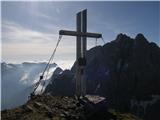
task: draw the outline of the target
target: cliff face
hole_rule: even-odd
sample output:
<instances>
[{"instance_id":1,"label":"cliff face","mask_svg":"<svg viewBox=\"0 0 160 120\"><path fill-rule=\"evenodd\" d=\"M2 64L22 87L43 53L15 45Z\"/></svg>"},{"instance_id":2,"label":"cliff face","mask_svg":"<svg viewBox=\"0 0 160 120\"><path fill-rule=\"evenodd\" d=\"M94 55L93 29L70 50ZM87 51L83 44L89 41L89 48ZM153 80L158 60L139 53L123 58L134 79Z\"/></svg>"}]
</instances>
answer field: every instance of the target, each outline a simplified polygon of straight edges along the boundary
<instances>
[{"instance_id":1,"label":"cliff face","mask_svg":"<svg viewBox=\"0 0 160 120\"><path fill-rule=\"evenodd\" d=\"M54 96L60 96L58 95L69 96L73 96L74 94L74 84L73 79L74 73L73 73L69 70L66 70L62 71L56 74L54 72L50 82L46 88L44 93L48 93ZM57 71L57 70L58 69L54 70Z\"/></svg>"},{"instance_id":2,"label":"cliff face","mask_svg":"<svg viewBox=\"0 0 160 120\"><path fill-rule=\"evenodd\" d=\"M98 46L91 49L87 52L87 64L85 74L86 74L87 90L87 94L96 94L104 96L107 98L110 105L112 107L125 111L131 110L131 100L142 101L148 101L153 99L152 95L160 95L160 48L154 43L146 41L148 40L141 34L139 34L133 39L123 34L119 34L115 40L108 43L103 46ZM76 61L71 70L66 73L67 71L62 72L62 74L53 79L53 84L49 84L45 92L50 93L54 95L60 94L65 95L74 95L74 88L75 84L74 77ZM61 89L61 92L58 90Z\"/></svg>"}]
</instances>

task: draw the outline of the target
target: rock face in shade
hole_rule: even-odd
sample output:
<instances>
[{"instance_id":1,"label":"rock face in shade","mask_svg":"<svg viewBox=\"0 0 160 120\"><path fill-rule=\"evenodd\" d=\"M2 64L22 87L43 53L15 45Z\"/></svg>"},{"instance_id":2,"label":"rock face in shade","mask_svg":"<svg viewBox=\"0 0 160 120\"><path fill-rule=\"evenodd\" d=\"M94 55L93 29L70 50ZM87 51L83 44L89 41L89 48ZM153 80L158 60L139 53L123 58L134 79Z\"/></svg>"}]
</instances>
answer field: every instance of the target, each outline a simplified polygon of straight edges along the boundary
<instances>
[{"instance_id":1,"label":"rock face in shade","mask_svg":"<svg viewBox=\"0 0 160 120\"><path fill-rule=\"evenodd\" d=\"M87 51L87 64L85 74L86 74L87 90L87 94L96 94L104 96L108 99L109 105L114 108L116 108L122 111L132 111L131 106L131 101L133 100L139 103L142 101L144 102L153 100L152 95L160 95L160 48L154 43L148 41L142 34L138 34L134 39L129 37L124 34L119 34L116 39L108 43L103 46L98 46L91 49ZM62 94L63 95L74 95L74 88L75 84L74 79L75 68L76 62L75 63L70 71L68 70L63 72L59 75L56 78L52 79L54 84L49 84L45 92L54 95ZM137 112L138 108L133 112ZM143 109L143 115L145 112ZM158 105L159 103L154 102ZM136 104L137 106L140 104ZM145 115L142 116L145 117Z\"/></svg>"},{"instance_id":2,"label":"rock face in shade","mask_svg":"<svg viewBox=\"0 0 160 120\"><path fill-rule=\"evenodd\" d=\"M73 96L74 94L74 89L73 76L74 74L69 70L65 70L58 73L57 72L59 68L58 69L57 68L53 74L52 79L45 90L45 93L48 93L55 96L63 95L66 96L66 95L69 96Z\"/></svg>"}]
</instances>

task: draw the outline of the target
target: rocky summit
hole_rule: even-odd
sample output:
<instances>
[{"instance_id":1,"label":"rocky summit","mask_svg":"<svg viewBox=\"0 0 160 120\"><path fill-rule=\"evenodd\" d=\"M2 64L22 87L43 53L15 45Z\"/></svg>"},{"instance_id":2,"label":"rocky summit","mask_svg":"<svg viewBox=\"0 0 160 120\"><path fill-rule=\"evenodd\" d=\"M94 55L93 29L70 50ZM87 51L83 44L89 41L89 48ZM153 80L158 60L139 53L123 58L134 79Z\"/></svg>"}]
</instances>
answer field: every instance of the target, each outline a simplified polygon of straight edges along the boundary
<instances>
[{"instance_id":1,"label":"rocky summit","mask_svg":"<svg viewBox=\"0 0 160 120\"><path fill-rule=\"evenodd\" d=\"M127 113L117 113L113 110L107 110L104 106L99 108L99 107L92 103L88 102L85 102L88 100L78 100L72 97L66 97L58 96L54 97L50 95L40 95L42 96L37 95L32 99L30 100L25 104L21 106L11 110L6 110L2 111L2 119L5 120L118 120L116 119L123 120L129 119L132 120L139 120L138 118L131 114Z\"/></svg>"}]
</instances>

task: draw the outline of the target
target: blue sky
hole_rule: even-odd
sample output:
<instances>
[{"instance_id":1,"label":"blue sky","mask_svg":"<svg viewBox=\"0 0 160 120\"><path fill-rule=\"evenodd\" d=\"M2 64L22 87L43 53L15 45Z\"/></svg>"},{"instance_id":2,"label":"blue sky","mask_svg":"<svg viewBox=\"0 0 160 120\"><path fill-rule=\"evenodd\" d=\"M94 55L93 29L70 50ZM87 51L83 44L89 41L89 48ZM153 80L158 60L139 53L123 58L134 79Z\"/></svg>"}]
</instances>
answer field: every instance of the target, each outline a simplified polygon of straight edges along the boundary
<instances>
[{"instance_id":1,"label":"blue sky","mask_svg":"<svg viewBox=\"0 0 160 120\"><path fill-rule=\"evenodd\" d=\"M134 38L138 33L143 33L148 40L155 42L160 46L160 2L110 2L106 1L100 2L84 2L79 2L2 2L2 14L1 18L2 22L2 61L12 62L33 61L43 61L48 59L52 52L58 37L58 31L61 29L68 29L75 30L76 24L76 19L75 14L79 11L87 8L88 12L88 31L93 32L97 32L102 33L105 40L107 42L114 40L119 33L125 33L130 36ZM76 42L74 37L64 37L61 42L56 55L55 61L62 66L67 68L71 66L75 59ZM88 49L94 46L95 42L95 39L88 39ZM102 45L103 43L99 40L98 44Z\"/></svg>"}]
</instances>

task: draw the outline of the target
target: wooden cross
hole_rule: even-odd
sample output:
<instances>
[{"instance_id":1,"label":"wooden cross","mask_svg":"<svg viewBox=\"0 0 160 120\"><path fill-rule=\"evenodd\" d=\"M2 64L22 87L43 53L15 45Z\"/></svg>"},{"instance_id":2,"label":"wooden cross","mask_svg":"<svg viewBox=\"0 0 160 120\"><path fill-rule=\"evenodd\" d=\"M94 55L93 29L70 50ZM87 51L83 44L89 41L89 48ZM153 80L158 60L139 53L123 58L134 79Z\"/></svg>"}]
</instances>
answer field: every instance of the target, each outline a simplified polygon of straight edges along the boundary
<instances>
[{"instance_id":1,"label":"wooden cross","mask_svg":"<svg viewBox=\"0 0 160 120\"><path fill-rule=\"evenodd\" d=\"M76 22L77 26L76 24L77 28L77 31L60 30L59 33L59 35L65 35L72 36L76 36L77 40L76 41L76 63L77 61L76 68L76 95L79 99L80 96L82 96L84 97L86 93L86 84L84 72L86 64L86 54L85 56L86 52L87 42L87 37L97 38L101 38L102 36L102 34L96 33L91 33L87 32L87 9L84 10L79 12L78 12L76 17L77 23Z\"/></svg>"}]
</instances>

